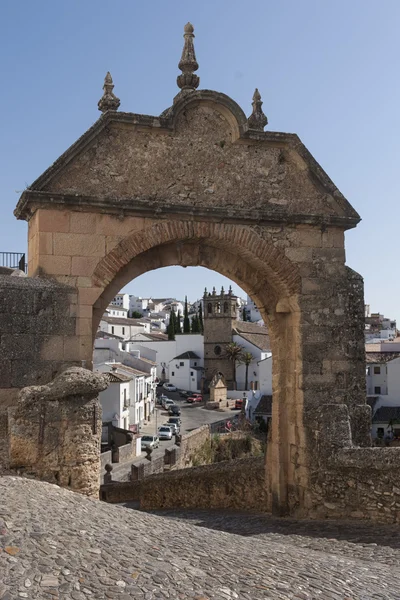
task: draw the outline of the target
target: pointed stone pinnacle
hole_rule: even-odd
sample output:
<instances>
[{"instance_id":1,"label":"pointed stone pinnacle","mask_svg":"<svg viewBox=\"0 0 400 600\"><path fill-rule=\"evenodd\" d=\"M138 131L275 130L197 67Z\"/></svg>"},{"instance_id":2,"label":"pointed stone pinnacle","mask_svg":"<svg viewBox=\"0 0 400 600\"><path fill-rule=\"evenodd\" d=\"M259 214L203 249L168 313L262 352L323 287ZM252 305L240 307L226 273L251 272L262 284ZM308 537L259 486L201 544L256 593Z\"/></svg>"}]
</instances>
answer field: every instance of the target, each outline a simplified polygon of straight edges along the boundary
<instances>
[{"instance_id":1,"label":"pointed stone pinnacle","mask_svg":"<svg viewBox=\"0 0 400 600\"><path fill-rule=\"evenodd\" d=\"M181 59L178 66L183 73L177 77L177 86L183 90L194 90L199 86L200 80L198 76L194 73L199 67L196 58L193 39L194 39L194 28L191 23L187 23L184 28L184 47L182 53Z\"/></svg>"},{"instance_id":2,"label":"pointed stone pinnacle","mask_svg":"<svg viewBox=\"0 0 400 600\"><path fill-rule=\"evenodd\" d=\"M266 124L268 124L268 120L266 116L262 110L262 104L261 95L256 87L253 97L252 105L253 109L252 113L247 120L249 128L252 129L263 131Z\"/></svg>"},{"instance_id":3,"label":"pointed stone pinnacle","mask_svg":"<svg viewBox=\"0 0 400 600\"><path fill-rule=\"evenodd\" d=\"M98 109L103 113L109 110L116 111L120 104L120 99L115 96L113 92L114 84L110 72L107 72L104 82L103 88L104 92L102 97L98 103Z\"/></svg>"}]
</instances>

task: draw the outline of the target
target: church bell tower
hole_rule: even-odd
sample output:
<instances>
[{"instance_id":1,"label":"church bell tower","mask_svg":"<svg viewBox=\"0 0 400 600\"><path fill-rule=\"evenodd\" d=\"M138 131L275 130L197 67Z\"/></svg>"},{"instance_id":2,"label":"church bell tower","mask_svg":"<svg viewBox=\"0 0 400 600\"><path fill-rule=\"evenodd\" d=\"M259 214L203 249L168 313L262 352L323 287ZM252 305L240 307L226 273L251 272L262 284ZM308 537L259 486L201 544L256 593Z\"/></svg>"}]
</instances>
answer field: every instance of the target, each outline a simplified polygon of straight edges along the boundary
<instances>
[{"instance_id":1,"label":"church bell tower","mask_svg":"<svg viewBox=\"0 0 400 600\"><path fill-rule=\"evenodd\" d=\"M232 330L234 322L237 320L237 297L233 295L230 287L228 293L224 293L224 289L222 286L220 295L217 295L214 287L211 294L205 290L203 298L204 352L205 382L207 386L217 372L222 373L227 383L228 388L232 389L233 383L233 367L232 362L225 356L225 349L226 345L232 342Z\"/></svg>"}]
</instances>

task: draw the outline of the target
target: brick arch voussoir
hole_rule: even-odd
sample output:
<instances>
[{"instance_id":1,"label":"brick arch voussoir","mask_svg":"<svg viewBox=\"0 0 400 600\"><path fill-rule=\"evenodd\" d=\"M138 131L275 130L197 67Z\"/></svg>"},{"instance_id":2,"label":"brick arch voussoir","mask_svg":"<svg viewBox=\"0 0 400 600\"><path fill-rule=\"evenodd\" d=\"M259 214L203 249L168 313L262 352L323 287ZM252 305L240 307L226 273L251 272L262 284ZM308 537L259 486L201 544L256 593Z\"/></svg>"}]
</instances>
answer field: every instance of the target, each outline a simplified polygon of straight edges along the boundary
<instances>
[{"instance_id":1,"label":"brick arch voussoir","mask_svg":"<svg viewBox=\"0 0 400 600\"><path fill-rule=\"evenodd\" d=\"M248 227L241 225L206 222L201 222L170 220L156 223L138 232L133 233L123 240L100 261L93 274L93 284L104 288L111 283L121 269L125 267L129 262L141 254L153 248L162 246L172 242L182 242L191 240L208 241L214 246L229 250L234 249L238 255L267 274L273 286L279 288L289 295L298 293L301 279L296 265L289 260L273 243L272 239L267 241L256 232Z\"/></svg>"}]
</instances>

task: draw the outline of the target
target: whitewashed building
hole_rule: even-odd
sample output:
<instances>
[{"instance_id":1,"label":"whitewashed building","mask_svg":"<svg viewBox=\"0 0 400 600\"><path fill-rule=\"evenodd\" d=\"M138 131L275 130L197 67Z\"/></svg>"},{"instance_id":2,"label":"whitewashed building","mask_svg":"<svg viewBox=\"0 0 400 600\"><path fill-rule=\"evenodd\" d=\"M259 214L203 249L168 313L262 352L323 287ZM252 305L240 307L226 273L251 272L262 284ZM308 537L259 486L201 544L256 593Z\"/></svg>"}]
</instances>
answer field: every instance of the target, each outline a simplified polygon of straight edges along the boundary
<instances>
[{"instance_id":1,"label":"whitewashed building","mask_svg":"<svg viewBox=\"0 0 400 600\"><path fill-rule=\"evenodd\" d=\"M175 357L170 361L168 370L169 374L169 382L174 385L179 389L183 389L188 391L197 392L202 391L202 378L204 370L203 367L203 361L194 351L187 351Z\"/></svg>"},{"instance_id":2,"label":"whitewashed building","mask_svg":"<svg viewBox=\"0 0 400 600\"><path fill-rule=\"evenodd\" d=\"M111 367L103 371L109 382L108 388L99 394L99 400L102 407L102 419L103 423L111 422L115 426L124 429L129 430L130 422L130 406L131 402L130 389L131 377L122 373L117 373L116 369Z\"/></svg>"},{"instance_id":3,"label":"whitewashed building","mask_svg":"<svg viewBox=\"0 0 400 600\"><path fill-rule=\"evenodd\" d=\"M129 297L130 299L129 294L124 293L120 293L115 296L111 304L115 306L123 308L127 311L129 311L130 305L129 307L130 302Z\"/></svg>"},{"instance_id":4,"label":"whitewashed building","mask_svg":"<svg viewBox=\"0 0 400 600\"><path fill-rule=\"evenodd\" d=\"M100 322L99 329L104 332L121 337L124 340L129 340L138 333L150 333L151 329L149 322L143 319L133 319L110 316L103 316Z\"/></svg>"}]
</instances>

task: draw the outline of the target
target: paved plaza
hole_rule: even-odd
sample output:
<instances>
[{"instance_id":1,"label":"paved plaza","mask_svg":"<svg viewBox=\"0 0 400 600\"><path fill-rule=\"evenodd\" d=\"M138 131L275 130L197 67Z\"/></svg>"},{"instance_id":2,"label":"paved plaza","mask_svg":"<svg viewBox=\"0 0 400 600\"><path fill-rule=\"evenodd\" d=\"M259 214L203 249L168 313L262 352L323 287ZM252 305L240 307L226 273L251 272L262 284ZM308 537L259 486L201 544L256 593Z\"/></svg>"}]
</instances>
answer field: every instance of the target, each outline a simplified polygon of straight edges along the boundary
<instances>
[{"instance_id":1,"label":"paved plaza","mask_svg":"<svg viewBox=\"0 0 400 600\"><path fill-rule=\"evenodd\" d=\"M43 482L10 476L0 477L0 600L35 599L86 600L118 599L171 600L287 599L308 600L400 600L400 538L398 528L390 526L369 526L357 523L307 522L271 518L263 515L174 511L161 515L144 513L120 506L105 504Z\"/></svg>"}]
</instances>

